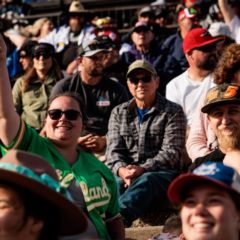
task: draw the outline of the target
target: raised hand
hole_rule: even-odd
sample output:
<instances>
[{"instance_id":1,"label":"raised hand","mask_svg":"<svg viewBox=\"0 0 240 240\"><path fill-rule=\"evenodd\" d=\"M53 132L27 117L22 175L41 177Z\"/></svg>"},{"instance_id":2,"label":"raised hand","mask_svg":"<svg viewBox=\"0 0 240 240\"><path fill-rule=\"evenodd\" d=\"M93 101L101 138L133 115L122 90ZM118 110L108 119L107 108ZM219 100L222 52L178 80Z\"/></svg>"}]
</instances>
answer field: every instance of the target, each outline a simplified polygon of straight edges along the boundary
<instances>
[{"instance_id":1,"label":"raised hand","mask_svg":"<svg viewBox=\"0 0 240 240\"><path fill-rule=\"evenodd\" d=\"M0 60L2 64L3 62L6 66L6 62L7 48L5 42L3 38L2 34L0 34Z\"/></svg>"}]
</instances>

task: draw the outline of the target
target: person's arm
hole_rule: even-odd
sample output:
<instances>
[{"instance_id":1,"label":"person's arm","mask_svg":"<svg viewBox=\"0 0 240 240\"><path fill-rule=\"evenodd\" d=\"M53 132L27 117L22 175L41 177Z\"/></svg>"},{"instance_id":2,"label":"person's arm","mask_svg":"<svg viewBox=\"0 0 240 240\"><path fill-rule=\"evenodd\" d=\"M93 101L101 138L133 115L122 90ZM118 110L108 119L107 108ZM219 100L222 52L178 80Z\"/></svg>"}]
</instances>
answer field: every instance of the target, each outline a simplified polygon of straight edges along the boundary
<instances>
[{"instance_id":1,"label":"person's arm","mask_svg":"<svg viewBox=\"0 0 240 240\"><path fill-rule=\"evenodd\" d=\"M176 106L175 108L171 109L171 113L166 116L166 121L164 124L164 128L165 128L161 147L159 145L159 150L155 156L151 158L146 159L146 161L142 164L139 165L144 168L147 172L162 169L172 169L179 170L182 165L181 160L181 156L185 146L186 126L186 120L184 112L180 106Z\"/></svg>"},{"instance_id":2,"label":"person's arm","mask_svg":"<svg viewBox=\"0 0 240 240\"><path fill-rule=\"evenodd\" d=\"M208 125L203 123L207 122L207 115L203 113L202 113L200 109L197 109L194 114L193 120L191 125L188 137L186 143L187 153L193 162L196 158L204 156L211 152L208 146L207 141L208 136L207 135Z\"/></svg>"},{"instance_id":3,"label":"person's arm","mask_svg":"<svg viewBox=\"0 0 240 240\"><path fill-rule=\"evenodd\" d=\"M11 42L15 45L17 49L20 49L27 40L27 37L24 36L20 34L20 33L13 29L11 29L5 32L4 33L5 36L9 38Z\"/></svg>"},{"instance_id":4,"label":"person's arm","mask_svg":"<svg viewBox=\"0 0 240 240\"><path fill-rule=\"evenodd\" d=\"M111 175L112 181L109 181L109 183L108 187L110 188L111 196L106 213L106 219L105 221L107 229L111 239L121 240L125 239L125 231L124 227L123 220L120 213L119 203L118 198L119 200L119 194L117 185L116 180L111 171L109 169L109 171Z\"/></svg>"},{"instance_id":5,"label":"person's arm","mask_svg":"<svg viewBox=\"0 0 240 240\"><path fill-rule=\"evenodd\" d=\"M20 116L21 116L23 108L22 101L22 79L20 78L18 79L17 79L13 87L12 92L14 105L17 112Z\"/></svg>"},{"instance_id":6,"label":"person's arm","mask_svg":"<svg viewBox=\"0 0 240 240\"><path fill-rule=\"evenodd\" d=\"M228 24L232 21L233 18L236 14L234 10L228 2L228 0L218 0L218 4L224 19L225 23Z\"/></svg>"},{"instance_id":7,"label":"person's arm","mask_svg":"<svg viewBox=\"0 0 240 240\"><path fill-rule=\"evenodd\" d=\"M111 239L118 240L124 240L125 238L125 231L123 221L121 216L119 214L119 216L113 219L106 222L106 224L109 234L111 238Z\"/></svg>"},{"instance_id":8,"label":"person's arm","mask_svg":"<svg viewBox=\"0 0 240 240\"><path fill-rule=\"evenodd\" d=\"M229 149L226 154L223 160L223 163L228 166L234 168L240 175L240 150L236 149Z\"/></svg>"},{"instance_id":9,"label":"person's arm","mask_svg":"<svg viewBox=\"0 0 240 240\"><path fill-rule=\"evenodd\" d=\"M18 114L16 113L13 102L12 94L8 72L6 66L6 57L7 49L4 41L2 35L0 35L0 87L0 138L4 145L9 145L15 137L17 134L20 123L20 118Z\"/></svg>"},{"instance_id":10,"label":"person's arm","mask_svg":"<svg viewBox=\"0 0 240 240\"><path fill-rule=\"evenodd\" d=\"M89 150L95 153L100 152L104 150L106 146L106 136L100 136L91 134L87 134L89 135L83 136L78 138L78 144L81 146L85 149Z\"/></svg>"},{"instance_id":11,"label":"person's arm","mask_svg":"<svg viewBox=\"0 0 240 240\"><path fill-rule=\"evenodd\" d=\"M128 150L124 140L120 133L121 121L120 117L119 116L119 107L117 107L112 110L108 125L107 141L106 158L107 159L106 163L108 167L112 170L114 174L118 175L118 169L121 167L125 167L129 164L126 163L129 162L128 154Z\"/></svg>"}]
</instances>

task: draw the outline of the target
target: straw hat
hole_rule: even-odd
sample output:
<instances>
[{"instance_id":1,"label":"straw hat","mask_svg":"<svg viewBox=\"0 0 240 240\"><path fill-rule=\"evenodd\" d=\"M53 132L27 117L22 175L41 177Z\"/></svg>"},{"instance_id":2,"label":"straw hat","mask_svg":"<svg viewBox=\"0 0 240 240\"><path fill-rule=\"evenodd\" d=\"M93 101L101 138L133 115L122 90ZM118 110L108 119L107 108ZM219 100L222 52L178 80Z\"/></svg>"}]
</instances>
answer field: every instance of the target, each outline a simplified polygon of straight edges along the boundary
<instances>
[{"instance_id":1,"label":"straw hat","mask_svg":"<svg viewBox=\"0 0 240 240\"><path fill-rule=\"evenodd\" d=\"M85 13L89 13L89 11L85 9L79 0L73 0L71 4L70 5L68 13L70 15L75 15Z\"/></svg>"}]
</instances>

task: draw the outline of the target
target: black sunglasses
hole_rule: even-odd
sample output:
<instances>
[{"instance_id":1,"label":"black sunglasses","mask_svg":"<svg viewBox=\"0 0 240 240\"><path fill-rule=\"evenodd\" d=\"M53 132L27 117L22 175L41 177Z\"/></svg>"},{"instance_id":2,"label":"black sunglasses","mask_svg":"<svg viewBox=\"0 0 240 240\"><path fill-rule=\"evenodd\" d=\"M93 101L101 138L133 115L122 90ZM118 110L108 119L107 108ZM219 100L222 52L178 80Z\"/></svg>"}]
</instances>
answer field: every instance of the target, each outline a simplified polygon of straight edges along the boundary
<instances>
[{"instance_id":1,"label":"black sunglasses","mask_svg":"<svg viewBox=\"0 0 240 240\"><path fill-rule=\"evenodd\" d=\"M52 55L48 53L44 52L41 52L33 54L33 57L37 59L41 58L39 57L41 56L45 59L47 59L51 57L52 57Z\"/></svg>"},{"instance_id":2,"label":"black sunglasses","mask_svg":"<svg viewBox=\"0 0 240 240\"><path fill-rule=\"evenodd\" d=\"M64 114L67 120L72 120L70 121L77 120L78 117L81 116L80 112L76 110L71 109L64 111L63 111L60 109L50 109L52 110L48 110L48 114L51 119L54 120L59 120L62 116Z\"/></svg>"},{"instance_id":3,"label":"black sunglasses","mask_svg":"<svg viewBox=\"0 0 240 240\"><path fill-rule=\"evenodd\" d=\"M96 43L94 44L88 45L85 49L84 47L84 52L95 50L102 49L108 50L107 49L106 47L105 44L100 43Z\"/></svg>"},{"instance_id":4,"label":"black sunglasses","mask_svg":"<svg viewBox=\"0 0 240 240\"><path fill-rule=\"evenodd\" d=\"M148 27L144 26L145 27L136 27L138 28L134 29L134 32L139 33L144 32L145 33L149 31L150 29Z\"/></svg>"},{"instance_id":5,"label":"black sunglasses","mask_svg":"<svg viewBox=\"0 0 240 240\"><path fill-rule=\"evenodd\" d=\"M198 50L206 53L211 52L216 50L216 45L215 44L212 44L208 45L196 48L196 50Z\"/></svg>"},{"instance_id":6,"label":"black sunglasses","mask_svg":"<svg viewBox=\"0 0 240 240\"><path fill-rule=\"evenodd\" d=\"M142 77L129 77L129 81L134 84L138 84L140 80L144 82L144 83L148 83L151 82L152 78L152 76L146 76Z\"/></svg>"}]
</instances>

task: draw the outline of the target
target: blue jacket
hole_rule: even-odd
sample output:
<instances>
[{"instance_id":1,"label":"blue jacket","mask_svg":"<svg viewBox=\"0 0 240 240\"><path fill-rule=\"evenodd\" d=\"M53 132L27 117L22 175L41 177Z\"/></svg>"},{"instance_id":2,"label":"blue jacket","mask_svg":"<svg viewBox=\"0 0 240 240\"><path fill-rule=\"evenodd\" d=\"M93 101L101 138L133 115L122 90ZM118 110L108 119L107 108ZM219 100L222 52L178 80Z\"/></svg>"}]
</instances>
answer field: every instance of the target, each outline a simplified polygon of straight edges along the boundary
<instances>
[{"instance_id":1,"label":"blue jacket","mask_svg":"<svg viewBox=\"0 0 240 240\"><path fill-rule=\"evenodd\" d=\"M162 71L170 77L171 75L171 79L177 76L183 72L188 68L188 63L183 51L182 44L183 44L183 40L179 32L180 31L177 32L166 39L161 48L162 56L161 55L161 60L158 64L161 62L162 63Z\"/></svg>"}]
</instances>

